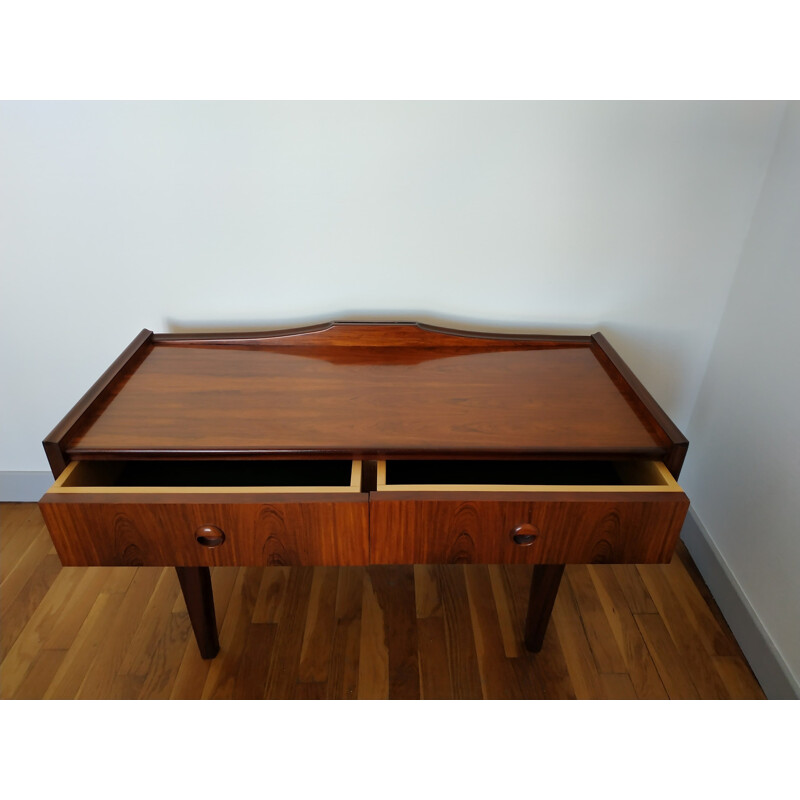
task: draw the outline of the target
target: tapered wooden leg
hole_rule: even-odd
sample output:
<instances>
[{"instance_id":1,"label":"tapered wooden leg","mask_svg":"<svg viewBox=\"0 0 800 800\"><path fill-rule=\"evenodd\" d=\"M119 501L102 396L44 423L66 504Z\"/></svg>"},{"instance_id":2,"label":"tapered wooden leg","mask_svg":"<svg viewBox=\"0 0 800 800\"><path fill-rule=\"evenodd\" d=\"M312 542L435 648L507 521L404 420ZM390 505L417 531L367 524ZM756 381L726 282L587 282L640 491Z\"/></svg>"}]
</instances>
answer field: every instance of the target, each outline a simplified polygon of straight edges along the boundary
<instances>
[{"instance_id":1,"label":"tapered wooden leg","mask_svg":"<svg viewBox=\"0 0 800 800\"><path fill-rule=\"evenodd\" d=\"M540 652L565 565L535 565L532 579L528 610L525 628L525 647L532 652Z\"/></svg>"},{"instance_id":2,"label":"tapered wooden leg","mask_svg":"<svg viewBox=\"0 0 800 800\"><path fill-rule=\"evenodd\" d=\"M214 658L219 651L219 642L216 621L210 571L209 567L175 567L185 601L194 633L201 655L205 659Z\"/></svg>"}]
</instances>

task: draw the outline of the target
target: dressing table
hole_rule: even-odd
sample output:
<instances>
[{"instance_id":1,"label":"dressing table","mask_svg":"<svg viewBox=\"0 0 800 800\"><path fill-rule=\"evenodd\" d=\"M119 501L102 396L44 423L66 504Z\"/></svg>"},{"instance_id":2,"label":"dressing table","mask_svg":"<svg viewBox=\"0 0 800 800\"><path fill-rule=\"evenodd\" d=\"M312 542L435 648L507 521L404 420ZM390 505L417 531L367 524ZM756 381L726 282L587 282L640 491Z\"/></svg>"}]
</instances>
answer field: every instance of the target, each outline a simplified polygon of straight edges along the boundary
<instances>
[{"instance_id":1,"label":"dressing table","mask_svg":"<svg viewBox=\"0 0 800 800\"><path fill-rule=\"evenodd\" d=\"M525 634L526 646L539 651L566 563L665 563L671 559L689 503L676 481L689 443L602 336L503 335L452 330L411 323L342 323L255 333L159 334L144 329L43 442L55 482L39 504L62 564L77 566L175 566L201 655L212 659L219 649L210 572L211 566L438 564L535 564Z\"/></svg>"}]
</instances>

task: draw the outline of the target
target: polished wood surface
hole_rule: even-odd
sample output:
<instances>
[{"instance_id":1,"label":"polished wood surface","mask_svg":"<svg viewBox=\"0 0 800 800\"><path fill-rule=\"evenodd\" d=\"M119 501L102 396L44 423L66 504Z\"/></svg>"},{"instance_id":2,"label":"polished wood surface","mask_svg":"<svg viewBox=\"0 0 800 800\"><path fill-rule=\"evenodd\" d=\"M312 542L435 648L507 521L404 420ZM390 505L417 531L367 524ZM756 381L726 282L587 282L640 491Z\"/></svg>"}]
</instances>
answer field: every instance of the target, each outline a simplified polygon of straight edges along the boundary
<instances>
[{"instance_id":1,"label":"polished wood surface","mask_svg":"<svg viewBox=\"0 0 800 800\"><path fill-rule=\"evenodd\" d=\"M292 498L289 502L213 502L206 498L170 501L170 497L128 497L114 503L105 496L101 502L80 502L71 494L66 503L49 496L39 505L63 565L169 566L364 565L369 563L369 513L365 495L337 495L334 501ZM224 534L224 543L210 548L198 540L199 531L212 525Z\"/></svg>"},{"instance_id":2,"label":"polished wood surface","mask_svg":"<svg viewBox=\"0 0 800 800\"><path fill-rule=\"evenodd\" d=\"M173 698L354 698L388 697L525 699L612 698L672 699L764 698L741 652L682 545L669 565L567 565L540 653L526 651L523 633L533 567L468 565L379 568L286 567L212 568L221 651L214 660L204 660L197 648L174 568L62 568L35 504L0 504L0 698L162 699Z\"/></svg>"},{"instance_id":3,"label":"polished wood surface","mask_svg":"<svg viewBox=\"0 0 800 800\"><path fill-rule=\"evenodd\" d=\"M227 338L152 336L99 402L69 428L60 443L67 458L84 458L112 453L144 456L153 454L302 453L389 456L486 454L537 457L550 454L590 456L602 454L668 457L674 443L591 337L496 337L447 333L410 325L338 324L299 335L260 334Z\"/></svg>"},{"instance_id":4,"label":"polished wood surface","mask_svg":"<svg viewBox=\"0 0 800 800\"><path fill-rule=\"evenodd\" d=\"M681 494L652 495L648 500L623 495L592 495L590 499L573 496L569 499L554 493L553 498L534 501L466 499L448 500L382 500L380 494L370 496L370 559L373 564L411 563L416 564L478 563L495 564L643 563L655 563L668 561L676 544L688 506L688 500ZM524 523L536 528L536 537L528 547L513 541L514 531Z\"/></svg>"}]
</instances>

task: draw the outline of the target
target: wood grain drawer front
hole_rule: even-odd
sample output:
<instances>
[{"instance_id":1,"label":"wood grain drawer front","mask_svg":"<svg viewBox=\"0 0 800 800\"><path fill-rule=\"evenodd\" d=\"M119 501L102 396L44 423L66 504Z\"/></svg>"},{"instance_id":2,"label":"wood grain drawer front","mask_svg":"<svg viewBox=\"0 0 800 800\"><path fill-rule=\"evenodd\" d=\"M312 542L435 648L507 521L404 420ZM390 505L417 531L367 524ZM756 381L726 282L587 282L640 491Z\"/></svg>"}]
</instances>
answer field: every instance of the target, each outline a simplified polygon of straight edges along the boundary
<instances>
[{"instance_id":1,"label":"wood grain drawer front","mask_svg":"<svg viewBox=\"0 0 800 800\"><path fill-rule=\"evenodd\" d=\"M593 464L587 467L562 462L552 469L556 483L520 483L511 463L497 468L506 482L514 478L518 483L487 483L486 476L494 473L494 465L482 462L473 468L482 482L468 485L469 462L443 466L431 461L418 469L425 482L417 484L396 482L414 474L416 463L408 462L396 471L379 462L377 491L371 496L370 537L372 563L522 563L534 564L585 563L658 563L670 560L690 502L662 464ZM541 480L548 468L542 463L520 470ZM443 483L432 482L440 469ZM576 483L590 478L596 482Z\"/></svg>"},{"instance_id":2,"label":"wood grain drawer front","mask_svg":"<svg viewBox=\"0 0 800 800\"><path fill-rule=\"evenodd\" d=\"M170 485L146 485L146 464L130 468L109 462L79 462L71 464L39 504L62 564L75 566L114 565L174 566L361 565L369 563L368 496L360 491L361 463L287 462L285 469L274 465L217 465L204 471L197 463L152 467L159 478L169 477ZM244 485L271 475L284 485ZM180 483L191 476L195 485ZM197 478L216 484L203 486ZM315 477L320 479L319 485L311 485Z\"/></svg>"}]
</instances>

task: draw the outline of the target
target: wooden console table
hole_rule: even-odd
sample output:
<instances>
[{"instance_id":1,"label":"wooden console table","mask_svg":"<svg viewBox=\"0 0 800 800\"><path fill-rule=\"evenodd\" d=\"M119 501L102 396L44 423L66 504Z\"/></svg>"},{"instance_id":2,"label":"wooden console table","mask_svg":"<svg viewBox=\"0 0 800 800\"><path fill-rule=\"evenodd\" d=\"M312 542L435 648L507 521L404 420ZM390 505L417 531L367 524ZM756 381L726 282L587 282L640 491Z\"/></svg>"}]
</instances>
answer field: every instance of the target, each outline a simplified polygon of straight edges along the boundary
<instances>
[{"instance_id":1,"label":"wooden console table","mask_svg":"<svg viewBox=\"0 0 800 800\"><path fill-rule=\"evenodd\" d=\"M540 650L565 563L649 563L670 561L689 503L676 481L689 444L602 336L516 336L455 331L408 323L336 323L301 329L248 334L140 334L43 443L56 481L39 505L63 565L175 566L201 655L214 658L219 649L209 566L493 563L535 564L524 640L531 651Z\"/></svg>"}]
</instances>

